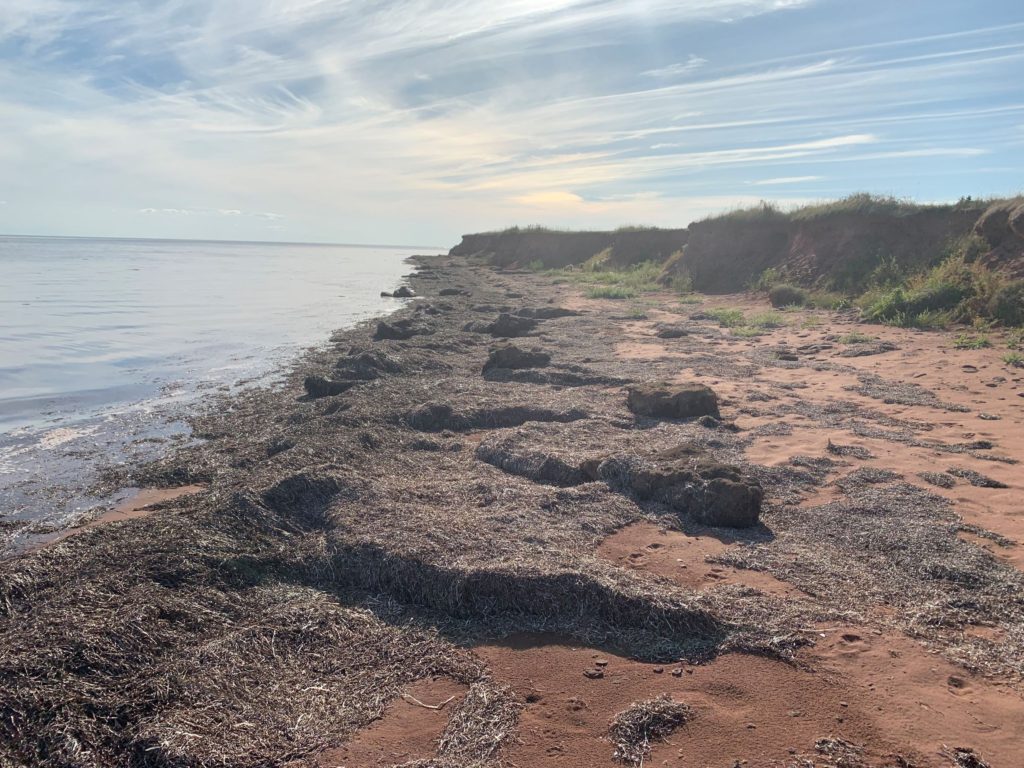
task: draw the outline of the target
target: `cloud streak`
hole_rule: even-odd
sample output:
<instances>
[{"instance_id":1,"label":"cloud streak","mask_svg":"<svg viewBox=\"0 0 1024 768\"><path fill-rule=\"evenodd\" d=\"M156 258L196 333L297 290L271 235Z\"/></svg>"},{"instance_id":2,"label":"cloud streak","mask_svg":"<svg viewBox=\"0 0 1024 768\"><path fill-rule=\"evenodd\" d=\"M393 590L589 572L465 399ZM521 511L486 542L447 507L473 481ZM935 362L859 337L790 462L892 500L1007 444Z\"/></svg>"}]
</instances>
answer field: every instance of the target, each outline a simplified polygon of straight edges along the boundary
<instances>
[{"instance_id":1,"label":"cloud streak","mask_svg":"<svg viewBox=\"0 0 1024 768\"><path fill-rule=\"evenodd\" d=\"M894 4L868 0L856 10L810 0L555 0L486 4L464 0L348 0L135 0L130 14L114 0L8 0L0 9L0 191L6 201L0 227L71 233L262 236L273 226L290 239L374 240L378 231L410 241L444 241L462 230L539 219L558 224L613 225L622 220L680 225L705 203L744 200L751 186L777 188L792 200L869 188L932 198L1003 191L973 188L975 159L1021 171L1019 123L1024 107L1012 76L1024 63L1023 20L1008 16L971 30L953 0L943 0L927 24ZM946 162L948 190L925 189L906 183L938 158Z\"/></svg>"}]
</instances>

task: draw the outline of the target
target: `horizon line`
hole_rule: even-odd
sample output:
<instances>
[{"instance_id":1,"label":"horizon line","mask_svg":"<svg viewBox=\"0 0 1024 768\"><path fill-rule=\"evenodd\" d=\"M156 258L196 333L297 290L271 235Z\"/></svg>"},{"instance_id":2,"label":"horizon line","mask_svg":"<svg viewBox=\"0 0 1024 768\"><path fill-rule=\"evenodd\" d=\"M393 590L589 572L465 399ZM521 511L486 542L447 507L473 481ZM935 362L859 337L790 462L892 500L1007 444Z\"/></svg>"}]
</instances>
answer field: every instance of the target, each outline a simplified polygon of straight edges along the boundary
<instances>
[{"instance_id":1,"label":"horizon line","mask_svg":"<svg viewBox=\"0 0 1024 768\"><path fill-rule=\"evenodd\" d=\"M443 246L418 244L347 243L324 241L288 241L266 240L240 240L209 238L138 237L124 236L50 235L11 233L0 233L0 238L57 239L92 240L105 240L167 242L214 243L259 245L290 245L313 246L354 247L370 247L394 249L440 249L449 250Z\"/></svg>"}]
</instances>

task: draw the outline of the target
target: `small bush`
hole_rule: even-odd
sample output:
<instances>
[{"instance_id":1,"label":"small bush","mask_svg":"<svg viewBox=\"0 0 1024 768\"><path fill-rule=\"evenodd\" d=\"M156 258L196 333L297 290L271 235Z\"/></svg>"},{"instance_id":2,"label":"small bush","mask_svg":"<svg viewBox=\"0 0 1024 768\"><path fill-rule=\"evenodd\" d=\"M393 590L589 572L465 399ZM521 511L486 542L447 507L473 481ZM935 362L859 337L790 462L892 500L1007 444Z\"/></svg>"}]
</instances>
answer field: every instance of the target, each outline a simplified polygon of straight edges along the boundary
<instances>
[{"instance_id":1,"label":"small bush","mask_svg":"<svg viewBox=\"0 0 1024 768\"><path fill-rule=\"evenodd\" d=\"M783 281L783 276L780 270L772 267L766 269L755 279L750 283L750 290L761 292L766 292Z\"/></svg>"},{"instance_id":2,"label":"small bush","mask_svg":"<svg viewBox=\"0 0 1024 768\"><path fill-rule=\"evenodd\" d=\"M843 336L839 339L840 343L847 344L854 344L867 343L875 340L875 337L865 334L857 332L853 332Z\"/></svg>"},{"instance_id":3,"label":"small bush","mask_svg":"<svg viewBox=\"0 0 1024 768\"><path fill-rule=\"evenodd\" d=\"M995 292L989 304L989 312L992 317L1007 325L1014 326L1024 325L1024 280L1017 280L1001 285Z\"/></svg>"},{"instance_id":4,"label":"small bush","mask_svg":"<svg viewBox=\"0 0 1024 768\"><path fill-rule=\"evenodd\" d=\"M891 254L886 256L881 256L879 262L869 275L867 279L867 284L873 287L879 287L883 288L890 287L903 283L906 278L906 274L894 257Z\"/></svg>"},{"instance_id":5,"label":"small bush","mask_svg":"<svg viewBox=\"0 0 1024 768\"><path fill-rule=\"evenodd\" d=\"M535 272L540 272L545 270L545 265L542 259L536 259L526 264L526 269Z\"/></svg>"},{"instance_id":6,"label":"small bush","mask_svg":"<svg viewBox=\"0 0 1024 768\"><path fill-rule=\"evenodd\" d=\"M675 292L682 294L687 294L693 292L693 282L692 277L689 272L684 269L680 269L668 280L668 287Z\"/></svg>"},{"instance_id":7,"label":"small bush","mask_svg":"<svg viewBox=\"0 0 1024 768\"><path fill-rule=\"evenodd\" d=\"M1011 352L1003 357L1003 362L1012 367L1019 368L1024 368L1024 355L1017 352Z\"/></svg>"},{"instance_id":8,"label":"small bush","mask_svg":"<svg viewBox=\"0 0 1024 768\"><path fill-rule=\"evenodd\" d=\"M777 308L791 306L804 306L807 302L808 298L806 292L799 288L789 284L777 284L770 289L768 294L771 305Z\"/></svg>"}]
</instances>

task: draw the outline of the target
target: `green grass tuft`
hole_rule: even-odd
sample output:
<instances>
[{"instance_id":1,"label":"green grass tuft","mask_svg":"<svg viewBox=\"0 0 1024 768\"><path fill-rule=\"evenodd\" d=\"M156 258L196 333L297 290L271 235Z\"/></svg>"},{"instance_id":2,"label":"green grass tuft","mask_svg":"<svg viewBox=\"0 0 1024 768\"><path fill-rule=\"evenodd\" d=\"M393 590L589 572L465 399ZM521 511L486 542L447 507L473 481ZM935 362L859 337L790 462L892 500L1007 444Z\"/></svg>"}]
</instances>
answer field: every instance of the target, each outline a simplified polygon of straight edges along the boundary
<instances>
[{"instance_id":1,"label":"green grass tuft","mask_svg":"<svg viewBox=\"0 0 1024 768\"><path fill-rule=\"evenodd\" d=\"M621 285L596 285L589 287L586 291L586 297L593 299L610 299L621 300L634 298L639 295L637 291Z\"/></svg>"},{"instance_id":2,"label":"green grass tuft","mask_svg":"<svg viewBox=\"0 0 1024 768\"><path fill-rule=\"evenodd\" d=\"M975 335L963 333L956 337L954 341L954 347L957 349L967 349L974 350L986 348L990 348L992 345L988 337L984 335Z\"/></svg>"},{"instance_id":3,"label":"green grass tuft","mask_svg":"<svg viewBox=\"0 0 1024 768\"><path fill-rule=\"evenodd\" d=\"M708 310L707 314L715 320L723 327L732 328L741 326L745 324L745 317L743 312L739 309L721 308Z\"/></svg>"},{"instance_id":4,"label":"green grass tuft","mask_svg":"<svg viewBox=\"0 0 1024 768\"><path fill-rule=\"evenodd\" d=\"M757 328L766 329L774 329L784 327L788 325L788 321L781 313L773 311L768 311L755 314L746 319L747 324Z\"/></svg>"}]
</instances>

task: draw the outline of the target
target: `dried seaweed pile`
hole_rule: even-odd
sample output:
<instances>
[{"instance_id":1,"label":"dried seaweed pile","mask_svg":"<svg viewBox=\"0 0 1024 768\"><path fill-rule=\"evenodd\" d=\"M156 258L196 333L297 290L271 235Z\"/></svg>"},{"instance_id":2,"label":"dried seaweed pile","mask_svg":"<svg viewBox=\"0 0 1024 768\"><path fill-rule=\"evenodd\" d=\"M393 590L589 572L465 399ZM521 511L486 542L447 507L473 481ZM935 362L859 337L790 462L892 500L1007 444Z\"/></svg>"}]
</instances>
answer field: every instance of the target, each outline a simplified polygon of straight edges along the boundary
<instances>
[{"instance_id":1,"label":"dried seaweed pile","mask_svg":"<svg viewBox=\"0 0 1024 768\"><path fill-rule=\"evenodd\" d=\"M668 695L654 699L635 703L615 717L611 724L609 734L615 746L614 757L623 762L635 765L641 765L646 756L650 754L652 742L662 741L687 722L692 716L692 710L686 704L674 701Z\"/></svg>"},{"instance_id":2,"label":"dried seaweed pile","mask_svg":"<svg viewBox=\"0 0 1024 768\"><path fill-rule=\"evenodd\" d=\"M679 374L679 361L616 359L625 321L558 312L557 291L543 275L504 277L470 264L427 260L412 282L420 299L388 320L384 333L374 322L343 332L296 362L284 385L212 401L192 424L204 441L141 468L110 472L108 486L206 484L206 493L180 499L155 516L91 530L39 553L0 564L0 766L275 766L308 764L372 720L407 684L429 675L446 675L470 686L425 766L494 766L515 731L519 705L465 646L476 640L522 630L555 631L642 658L702 661L732 649L789 658L804 641L800 628L840 616L835 605L869 614L872 605L895 604L902 625L978 668L1023 671L1021 577L957 536L958 521L942 499L872 470L852 475L842 501L811 509L794 506L845 465L828 457L808 457L783 467L745 466L742 453L753 437L722 422L663 422L630 414L619 381L666 380ZM640 456L682 450L741 466L760 480L768 495L767 525L735 534L743 545L728 562L775 573L807 591L808 599L784 599L733 585L695 593L667 579L617 567L595 555L600 541L619 528L642 519L698 533L706 530L658 500L639 498L582 470L597 455ZM849 428L858 423L919 440L918 426L849 404L799 406L799 397L770 386L771 396L724 404L726 420L742 408L762 415L800 409ZM758 362L707 351L707 325L670 341L696 373L748 381ZM559 376L483 375L491 350L508 335L525 333ZM1000 650L962 637L965 624L983 622L1005 628L1009 642ZM639 745L661 727L638 711L628 744Z\"/></svg>"}]
</instances>

